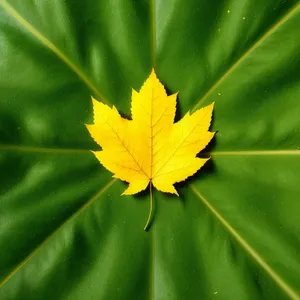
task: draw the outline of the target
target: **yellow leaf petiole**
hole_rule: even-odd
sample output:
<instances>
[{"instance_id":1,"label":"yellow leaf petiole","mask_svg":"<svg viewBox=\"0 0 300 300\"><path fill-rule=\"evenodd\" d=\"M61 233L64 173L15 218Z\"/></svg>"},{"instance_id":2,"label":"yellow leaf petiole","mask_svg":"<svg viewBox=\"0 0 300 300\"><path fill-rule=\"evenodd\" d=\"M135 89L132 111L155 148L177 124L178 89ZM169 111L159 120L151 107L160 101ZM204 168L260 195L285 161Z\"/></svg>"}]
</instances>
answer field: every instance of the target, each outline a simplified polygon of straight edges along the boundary
<instances>
[{"instance_id":1,"label":"yellow leaf petiole","mask_svg":"<svg viewBox=\"0 0 300 300\"><path fill-rule=\"evenodd\" d=\"M150 209L146 225L145 225L144 229L146 232L151 222L152 217L153 205L152 187L152 183L150 180Z\"/></svg>"}]
</instances>

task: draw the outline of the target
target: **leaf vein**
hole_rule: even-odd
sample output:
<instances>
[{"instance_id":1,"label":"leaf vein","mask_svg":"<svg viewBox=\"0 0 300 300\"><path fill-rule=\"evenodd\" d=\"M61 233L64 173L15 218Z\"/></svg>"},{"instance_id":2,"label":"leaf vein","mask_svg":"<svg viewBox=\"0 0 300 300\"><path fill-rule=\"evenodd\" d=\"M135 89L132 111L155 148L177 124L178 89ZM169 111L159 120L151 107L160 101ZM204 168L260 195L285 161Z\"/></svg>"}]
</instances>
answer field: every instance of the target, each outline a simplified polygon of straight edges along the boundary
<instances>
[{"instance_id":1,"label":"leaf vein","mask_svg":"<svg viewBox=\"0 0 300 300\"><path fill-rule=\"evenodd\" d=\"M276 23L257 41L231 66L229 68L212 86L202 97L203 98L199 99L193 107L192 111L194 111L203 104L204 101L210 96L237 67L242 64L243 61L248 58L250 54L254 51L270 36L281 26L285 23L297 12L300 7L300 3L299 3L293 8Z\"/></svg>"},{"instance_id":2,"label":"leaf vein","mask_svg":"<svg viewBox=\"0 0 300 300\"><path fill-rule=\"evenodd\" d=\"M32 259L41 249L45 247L48 243L66 224L70 222L74 219L93 204L95 200L96 200L117 181L114 179L110 181L104 186L93 196L86 202L68 218L62 223L60 224L58 228L54 231L37 247L18 265L4 278L2 282L0 282L0 288L2 288L14 275Z\"/></svg>"},{"instance_id":3,"label":"leaf vein","mask_svg":"<svg viewBox=\"0 0 300 300\"><path fill-rule=\"evenodd\" d=\"M190 188L208 209L218 220L226 229L236 240L241 246L265 271L277 284L291 299L296 300L300 300L300 295L297 294L279 275L256 251L232 226L213 206L191 183Z\"/></svg>"},{"instance_id":4,"label":"leaf vein","mask_svg":"<svg viewBox=\"0 0 300 300\"><path fill-rule=\"evenodd\" d=\"M102 101L108 104L110 103L103 95L87 76L80 68L79 66L75 64L72 60L68 58L64 52L62 51L54 44L40 32L34 27L23 17L21 15L18 11L5 0L0 0L0 4L6 12L6 13L12 17L21 25L25 28L43 44L55 54L59 58L79 77L96 95L102 99Z\"/></svg>"}]
</instances>

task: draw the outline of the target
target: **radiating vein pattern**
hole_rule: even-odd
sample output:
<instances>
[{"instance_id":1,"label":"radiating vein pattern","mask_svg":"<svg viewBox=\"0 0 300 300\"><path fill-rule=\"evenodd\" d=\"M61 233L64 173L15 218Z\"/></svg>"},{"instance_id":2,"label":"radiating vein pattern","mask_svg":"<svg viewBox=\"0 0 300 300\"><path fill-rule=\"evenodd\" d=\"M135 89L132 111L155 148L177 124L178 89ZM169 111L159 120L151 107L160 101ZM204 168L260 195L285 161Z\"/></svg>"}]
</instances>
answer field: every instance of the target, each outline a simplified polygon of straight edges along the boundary
<instances>
[{"instance_id":1,"label":"radiating vein pattern","mask_svg":"<svg viewBox=\"0 0 300 300\"><path fill-rule=\"evenodd\" d=\"M160 1L78 1L66 0L42 1L0 0L0 91L0 159L2 174L0 188L0 299L190 299L196 295L202 299L289 299L300 300L299 225L297 214L299 210L299 124L300 8L299 1L230 0L194 1L187 6L184 0ZM212 161L194 177L191 187L179 186L180 199L154 190L153 200L158 209L148 232L143 231L148 209L149 193L120 197L126 186L117 178L130 183L124 194L133 194L146 188L149 183L164 192L176 193L176 183L192 175L206 162L209 156ZM218 131L215 145L197 156L215 134L208 129L214 108L214 129ZM153 71L148 82L142 85L152 65L166 88L161 85ZM121 116L128 113L130 95L132 121ZM114 106L107 103L98 87L113 101ZM202 104L214 102L215 104L196 111ZM178 98L178 120L173 121ZM89 101L89 91L98 100ZM113 173L113 182L103 166ZM165 90L175 92L180 93L168 96ZM89 133L100 146L94 144Z\"/></svg>"}]
</instances>

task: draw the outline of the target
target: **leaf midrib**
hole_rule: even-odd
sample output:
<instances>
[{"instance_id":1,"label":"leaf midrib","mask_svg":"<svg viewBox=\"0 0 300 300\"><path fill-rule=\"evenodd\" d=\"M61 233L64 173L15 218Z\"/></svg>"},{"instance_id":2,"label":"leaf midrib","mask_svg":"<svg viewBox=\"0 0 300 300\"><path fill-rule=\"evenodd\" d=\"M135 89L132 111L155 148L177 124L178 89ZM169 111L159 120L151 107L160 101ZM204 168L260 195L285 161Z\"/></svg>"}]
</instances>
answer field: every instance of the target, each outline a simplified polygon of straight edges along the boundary
<instances>
[{"instance_id":1,"label":"leaf midrib","mask_svg":"<svg viewBox=\"0 0 300 300\"><path fill-rule=\"evenodd\" d=\"M155 298L155 226L154 228L150 228L150 235L151 240L150 245L150 263L149 282L150 285L149 290L149 298L150 300L154 300ZM156 7L155 2L157 0L151 0L150 7L150 17L151 39L151 50L152 68L154 69L156 65L156 10L155 12Z\"/></svg>"}]
</instances>

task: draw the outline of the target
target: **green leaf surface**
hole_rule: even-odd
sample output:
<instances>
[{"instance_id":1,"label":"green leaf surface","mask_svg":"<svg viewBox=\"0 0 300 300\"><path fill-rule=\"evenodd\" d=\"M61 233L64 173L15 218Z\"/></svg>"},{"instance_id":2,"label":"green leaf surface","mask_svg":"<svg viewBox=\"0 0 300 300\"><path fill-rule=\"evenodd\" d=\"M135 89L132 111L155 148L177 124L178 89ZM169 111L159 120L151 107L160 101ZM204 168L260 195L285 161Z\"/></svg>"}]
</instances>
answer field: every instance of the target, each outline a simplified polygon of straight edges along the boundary
<instances>
[{"instance_id":1,"label":"green leaf surface","mask_svg":"<svg viewBox=\"0 0 300 300\"><path fill-rule=\"evenodd\" d=\"M76 1L66 0L0 0L0 253L0 300L154 299L158 300L207 299L300 299L300 150L300 2L295 0L250 0L212 1L156 0L147 1L97 0ZM153 68L170 93L179 92L178 116L215 101L213 128L218 134L207 150L212 159L190 180L178 185L179 198L155 191L155 219L148 233L143 231L149 208L149 195L120 196L126 184L112 178L88 150L98 148L83 125L92 121L91 95L101 101L114 105L126 116L130 116L130 88L138 90Z\"/></svg>"}]
</instances>

